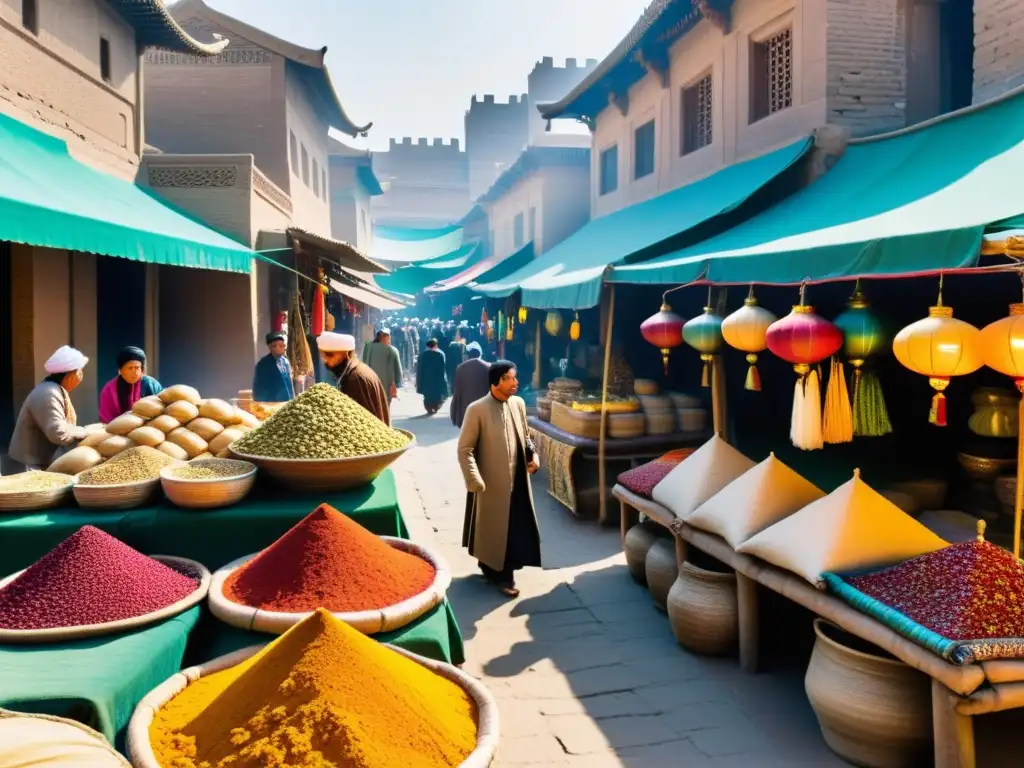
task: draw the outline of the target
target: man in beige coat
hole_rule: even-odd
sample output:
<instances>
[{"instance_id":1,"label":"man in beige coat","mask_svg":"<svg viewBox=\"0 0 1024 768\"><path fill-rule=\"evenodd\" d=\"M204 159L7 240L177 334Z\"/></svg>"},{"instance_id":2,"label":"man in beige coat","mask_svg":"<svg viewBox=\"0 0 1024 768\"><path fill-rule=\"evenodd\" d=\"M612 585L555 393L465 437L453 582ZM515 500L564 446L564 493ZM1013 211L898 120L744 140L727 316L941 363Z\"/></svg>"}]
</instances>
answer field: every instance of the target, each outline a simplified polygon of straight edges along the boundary
<instances>
[{"instance_id":1,"label":"man in beige coat","mask_svg":"<svg viewBox=\"0 0 1024 768\"><path fill-rule=\"evenodd\" d=\"M517 597L519 593L515 586L514 572L524 567L541 567L539 530L534 510L529 476L539 469L539 459L528 435L525 402L515 395L518 389L517 371L509 361L496 361L488 369L490 393L470 404L465 413L458 444L458 457L468 492L462 543L478 561L484 576L509 597Z\"/></svg>"}]
</instances>

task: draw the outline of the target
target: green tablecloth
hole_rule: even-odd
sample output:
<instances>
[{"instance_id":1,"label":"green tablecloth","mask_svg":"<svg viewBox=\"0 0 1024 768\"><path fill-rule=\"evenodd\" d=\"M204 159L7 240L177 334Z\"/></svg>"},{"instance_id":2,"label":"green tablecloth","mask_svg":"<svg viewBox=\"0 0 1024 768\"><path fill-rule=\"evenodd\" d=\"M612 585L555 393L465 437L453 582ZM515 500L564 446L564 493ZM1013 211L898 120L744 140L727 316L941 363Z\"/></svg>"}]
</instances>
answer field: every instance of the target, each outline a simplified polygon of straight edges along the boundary
<instances>
[{"instance_id":1,"label":"green tablecloth","mask_svg":"<svg viewBox=\"0 0 1024 768\"><path fill-rule=\"evenodd\" d=\"M87 511L76 508L52 510L48 512L0 516L0 577L28 566L85 524L95 525L144 553L173 555L193 559L214 570L239 557L256 552L270 544L320 503L327 503L347 514L376 534L409 537L400 512L393 472L389 468L369 485L349 491L309 496L283 492L268 486L259 486L242 502L230 508L206 511L184 511L165 501L158 505L124 512Z\"/></svg>"},{"instance_id":2,"label":"green tablecloth","mask_svg":"<svg viewBox=\"0 0 1024 768\"><path fill-rule=\"evenodd\" d=\"M126 727L136 705L147 693L180 669L190 632L199 620L201 608L197 606L174 618L135 632L86 639L74 642L32 646L0 645L0 706L19 711L58 714L87 722L102 733L113 743L118 733Z\"/></svg>"},{"instance_id":3,"label":"green tablecloth","mask_svg":"<svg viewBox=\"0 0 1024 768\"><path fill-rule=\"evenodd\" d=\"M458 665L465 661L463 642L459 628L449 603L446 601L407 626L393 632L373 635L374 640L384 643L390 643L426 657ZM248 646L264 644L274 639L274 635L243 630L226 625L204 610L204 615L191 637L185 661L186 665L197 665Z\"/></svg>"}]
</instances>

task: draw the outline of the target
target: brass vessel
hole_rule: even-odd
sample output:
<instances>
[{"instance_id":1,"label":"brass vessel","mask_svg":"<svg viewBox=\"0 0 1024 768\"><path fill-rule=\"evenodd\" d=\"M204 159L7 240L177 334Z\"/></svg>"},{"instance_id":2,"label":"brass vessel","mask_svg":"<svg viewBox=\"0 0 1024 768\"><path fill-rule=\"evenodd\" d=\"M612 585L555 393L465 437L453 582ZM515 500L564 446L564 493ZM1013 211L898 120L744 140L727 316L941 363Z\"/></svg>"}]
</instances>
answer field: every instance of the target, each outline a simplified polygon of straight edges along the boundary
<instances>
[{"instance_id":1,"label":"brass vessel","mask_svg":"<svg viewBox=\"0 0 1024 768\"><path fill-rule=\"evenodd\" d=\"M1019 401L1019 396L1007 389L991 387L981 387L974 391L972 399L975 409L968 421L968 428L975 434L983 437L1014 438L1018 433L1017 413Z\"/></svg>"}]
</instances>

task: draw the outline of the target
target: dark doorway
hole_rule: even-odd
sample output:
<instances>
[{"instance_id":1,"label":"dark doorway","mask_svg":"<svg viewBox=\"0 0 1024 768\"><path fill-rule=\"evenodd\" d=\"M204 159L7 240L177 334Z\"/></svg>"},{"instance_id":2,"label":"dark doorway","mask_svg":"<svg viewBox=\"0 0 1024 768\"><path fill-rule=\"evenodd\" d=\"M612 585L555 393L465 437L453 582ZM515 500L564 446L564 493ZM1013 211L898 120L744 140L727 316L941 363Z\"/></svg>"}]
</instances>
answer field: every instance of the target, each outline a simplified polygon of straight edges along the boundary
<instances>
[{"instance_id":1,"label":"dark doorway","mask_svg":"<svg viewBox=\"0 0 1024 768\"><path fill-rule=\"evenodd\" d=\"M124 346L132 345L145 348L146 267L144 263L113 257L99 257L96 261L97 285L97 347L98 359L95 364L100 386L116 375L116 354Z\"/></svg>"}]
</instances>

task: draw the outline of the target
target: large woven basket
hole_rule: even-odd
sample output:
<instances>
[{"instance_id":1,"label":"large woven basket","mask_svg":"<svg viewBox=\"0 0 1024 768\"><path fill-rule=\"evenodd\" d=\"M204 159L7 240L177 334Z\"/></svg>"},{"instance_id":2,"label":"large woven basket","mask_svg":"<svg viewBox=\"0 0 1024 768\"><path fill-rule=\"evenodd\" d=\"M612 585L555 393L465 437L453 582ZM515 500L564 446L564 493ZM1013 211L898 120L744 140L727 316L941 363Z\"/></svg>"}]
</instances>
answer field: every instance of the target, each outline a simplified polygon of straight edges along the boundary
<instances>
[{"instance_id":1,"label":"large woven basket","mask_svg":"<svg viewBox=\"0 0 1024 768\"><path fill-rule=\"evenodd\" d=\"M448 564L439 554L419 544L395 537L381 536L382 540L394 548L419 557L428 562L435 568L434 582L421 593L397 604L374 610L355 612L334 612L335 617L367 635L393 631L405 626L431 610L443 601L452 578ZM223 594L223 586L229 575L257 555L252 554L234 561L220 569L213 575L209 595L209 608L215 616L229 625L247 630L281 634L310 615L312 611L295 613L273 612L241 605L230 600Z\"/></svg>"},{"instance_id":2,"label":"large woven basket","mask_svg":"<svg viewBox=\"0 0 1024 768\"><path fill-rule=\"evenodd\" d=\"M646 426L646 419L644 413L609 414L607 427L608 437L619 439L637 438L644 435Z\"/></svg>"},{"instance_id":3,"label":"large woven basket","mask_svg":"<svg viewBox=\"0 0 1024 768\"><path fill-rule=\"evenodd\" d=\"M340 491L360 487L370 482L415 444L415 436L409 431L397 429L409 438L409 442L400 448L382 453L350 458L336 459L285 459L254 456L229 449L234 457L254 464L273 478L287 487L307 493Z\"/></svg>"},{"instance_id":4,"label":"large woven basket","mask_svg":"<svg viewBox=\"0 0 1024 768\"><path fill-rule=\"evenodd\" d=\"M31 750L33 754L29 755L22 752L19 744L15 749L15 759L28 760L27 764L18 761L18 765L44 766L56 763L68 766L70 759L87 759L91 767L108 768L115 766L131 768L130 763L114 749L102 734L83 724L67 718L44 714L16 712L0 708L0 721L17 720L19 735L24 736L23 726L28 723L51 724L54 728L47 728L45 740L39 740L37 744L41 751ZM58 729L62 731L60 743L53 741ZM68 745L68 738L81 737L80 741ZM9 752L4 752L0 757L9 758ZM46 762L36 762L36 758L42 758ZM0 748L12 746L7 744L0 744ZM87 756L83 755L86 751L91 753Z\"/></svg>"},{"instance_id":5,"label":"large woven basket","mask_svg":"<svg viewBox=\"0 0 1024 768\"><path fill-rule=\"evenodd\" d=\"M139 481L129 483L108 485L89 485L76 483L73 488L74 497L79 506L88 509L121 510L131 509L143 506L155 500L160 492L160 477L149 480Z\"/></svg>"},{"instance_id":6,"label":"large woven basket","mask_svg":"<svg viewBox=\"0 0 1024 768\"><path fill-rule=\"evenodd\" d=\"M73 487L76 479L69 475L67 484L58 488L38 490L0 493L0 512L24 512L44 510L67 505L73 499Z\"/></svg>"},{"instance_id":7,"label":"large woven basket","mask_svg":"<svg viewBox=\"0 0 1024 768\"><path fill-rule=\"evenodd\" d=\"M242 500L250 491L256 480L257 467L250 463L251 469L244 474L234 477L211 479L186 479L173 477L172 472L177 467L168 467L161 471L160 480L165 496L178 507L189 509L206 509L230 506Z\"/></svg>"},{"instance_id":8,"label":"large woven basket","mask_svg":"<svg viewBox=\"0 0 1024 768\"><path fill-rule=\"evenodd\" d=\"M157 712L194 681L232 667L246 660L261 650L265 646L251 646L213 660L202 665L185 669L175 674L144 697L137 706L129 723L126 738L128 754L135 768L163 768L155 757L150 742L150 727ZM486 768L491 764L497 750L500 732L498 705L484 685L452 665L426 658L392 645L387 647L460 686L477 704L477 746L461 764L459 768Z\"/></svg>"},{"instance_id":9,"label":"large woven basket","mask_svg":"<svg viewBox=\"0 0 1024 768\"><path fill-rule=\"evenodd\" d=\"M0 644L36 644L62 642L132 630L177 616L202 601L207 595L211 582L211 574L206 567L195 561L175 556L153 555L154 559L198 582L196 590L184 598L162 609L134 618L98 624L35 630L14 630L0 628ZM0 580L0 590L24 572L20 571Z\"/></svg>"}]
</instances>

